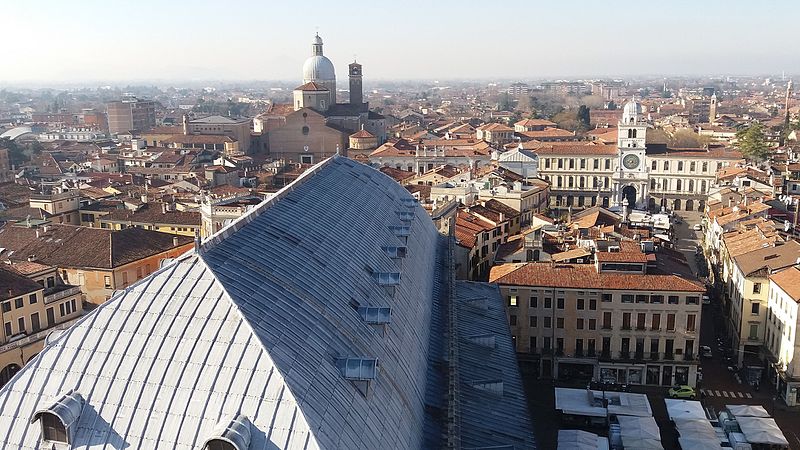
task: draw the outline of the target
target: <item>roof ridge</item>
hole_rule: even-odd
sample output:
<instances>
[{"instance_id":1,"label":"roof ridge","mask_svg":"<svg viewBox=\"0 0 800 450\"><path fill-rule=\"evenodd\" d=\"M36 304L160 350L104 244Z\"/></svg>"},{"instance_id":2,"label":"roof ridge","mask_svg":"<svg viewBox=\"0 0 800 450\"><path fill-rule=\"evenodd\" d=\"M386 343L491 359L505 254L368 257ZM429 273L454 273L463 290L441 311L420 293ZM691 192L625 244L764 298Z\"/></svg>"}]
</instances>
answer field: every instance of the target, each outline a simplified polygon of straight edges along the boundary
<instances>
[{"instance_id":1,"label":"roof ridge","mask_svg":"<svg viewBox=\"0 0 800 450\"><path fill-rule=\"evenodd\" d=\"M295 189L297 185L301 184L318 173L323 168L340 158L340 156L335 155L318 163L300 175L292 182L275 193L272 197L261 202L257 206L211 236L206 238L200 245L201 252L211 249L248 224L272 206L279 200Z\"/></svg>"}]
</instances>

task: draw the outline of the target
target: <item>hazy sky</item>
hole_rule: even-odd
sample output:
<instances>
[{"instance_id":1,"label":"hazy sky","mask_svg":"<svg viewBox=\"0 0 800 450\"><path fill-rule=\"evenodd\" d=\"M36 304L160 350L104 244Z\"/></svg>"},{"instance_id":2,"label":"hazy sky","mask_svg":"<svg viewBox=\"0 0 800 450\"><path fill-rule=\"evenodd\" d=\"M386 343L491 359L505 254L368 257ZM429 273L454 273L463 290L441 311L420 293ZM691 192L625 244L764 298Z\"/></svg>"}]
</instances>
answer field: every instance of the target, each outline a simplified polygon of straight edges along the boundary
<instances>
[{"instance_id":1,"label":"hazy sky","mask_svg":"<svg viewBox=\"0 0 800 450\"><path fill-rule=\"evenodd\" d=\"M317 28L325 43L325 53L336 65L338 80L346 77L347 65L356 54L367 79L437 79L570 77L656 74L660 75L800 73L800 52L796 28L800 10L800 0L588 1L438 1L343 1L193 0L0 0L0 82L73 82L163 80L300 80L302 63L310 53L310 43Z\"/></svg>"}]
</instances>

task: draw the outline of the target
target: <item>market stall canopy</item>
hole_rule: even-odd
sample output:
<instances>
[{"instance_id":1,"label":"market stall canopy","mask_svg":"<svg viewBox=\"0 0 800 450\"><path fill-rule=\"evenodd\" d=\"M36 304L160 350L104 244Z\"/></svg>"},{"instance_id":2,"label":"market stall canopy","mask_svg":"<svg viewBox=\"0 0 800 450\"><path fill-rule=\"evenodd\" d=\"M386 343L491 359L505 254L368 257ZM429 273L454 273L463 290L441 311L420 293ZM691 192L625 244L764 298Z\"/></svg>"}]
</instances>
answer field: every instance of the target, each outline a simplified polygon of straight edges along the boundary
<instances>
[{"instance_id":1,"label":"market stall canopy","mask_svg":"<svg viewBox=\"0 0 800 450\"><path fill-rule=\"evenodd\" d=\"M726 405L726 407L731 414L737 418L742 417L751 417L766 418L770 417L770 415L763 406L759 405Z\"/></svg>"},{"instance_id":2,"label":"market stall canopy","mask_svg":"<svg viewBox=\"0 0 800 450\"><path fill-rule=\"evenodd\" d=\"M580 430L559 430L558 437L558 450L608 450L609 447L607 438L588 432Z\"/></svg>"},{"instance_id":3,"label":"market stall canopy","mask_svg":"<svg viewBox=\"0 0 800 450\"><path fill-rule=\"evenodd\" d=\"M771 418L749 417L737 417L737 422L742 432L750 444L782 445L788 448L789 444L783 433L776 424L775 420Z\"/></svg>"},{"instance_id":4,"label":"market stall canopy","mask_svg":"<svg viewBox=\"0 0 800 450\"><path fill-rule=\"evenodd\" d=\"M672 399L664 399L667 407L668 414L671 420L682 419L707 419L703 407L699 401Z\"/></svg>"}]
</instances>

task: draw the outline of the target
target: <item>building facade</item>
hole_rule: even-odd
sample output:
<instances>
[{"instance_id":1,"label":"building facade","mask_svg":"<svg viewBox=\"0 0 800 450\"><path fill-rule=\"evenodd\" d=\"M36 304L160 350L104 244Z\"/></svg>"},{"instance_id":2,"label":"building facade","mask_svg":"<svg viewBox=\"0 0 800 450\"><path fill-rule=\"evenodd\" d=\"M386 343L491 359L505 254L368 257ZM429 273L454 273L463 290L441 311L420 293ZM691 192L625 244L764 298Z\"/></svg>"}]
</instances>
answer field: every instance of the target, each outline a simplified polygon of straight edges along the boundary
<instances>
[{"instance_id":1,"label":"building facade","mask_svg":"<svg viewBox=\"0 0 800 450\"><path fill-rule=\"evenodd\" d=\"M134 130L142 131L156 126L155 109L155 102L151 101L141 100L134 97L130 97L120 101L111 102L107 104L107 110L109 133L113 135L127 133Z\"/></svg>"},{"instance_id":2,"label":"building facade","mask_svg":"<svg viewBox=\"0 0 800 450\"><path fill-rule=\"evenodd\" d=\"M83 312L80 287L65 284L61 281L55 268L32 262L26 262L0 265L0 283L3 287L0 297L0 321L2 325L0 336L0 387L7 383L19 370L41 351L47 335L56 330L64 329L73 323Z\"/></svg>"},{"instance_id":3,"label":"building facade","mask_svg":"<svg viewBox=\"0 0 800 450\"><path fill-rule=\"evenodd\" d=\"M666 146L646 143L648 125L643 116L641 105L637 102L631 101L625 105L622 118L617 125L617 145L605 145L594 142L586 143L551 143L531 149L539 156L539 175L551 182L551 208L578 208L599 205L606 207L621 207L625 202L629 209L658 209L663 208L676 211L703 211L709 190L714 184L717 170L740 161L742 157L739 152L718 147L695 149L671 149Z\"/></svg>"},{"instance_id":4,"label":"building facade","mask_svg":"<svg viewBox=\"0 0 800 450\"><path fill-rule=\"evenodd\" d=\"M544 262L503 264L493 267L489 282L496 282L507 300L508 317L520 359L536 366L542 376L558 378L578 376L613 383L659 385L689 384L695 386L697 375L702 285L671 274L648 274L644 254L624 251L617 253L596 253L593 264L560 264Z\"/></svg>"}]
</instances>

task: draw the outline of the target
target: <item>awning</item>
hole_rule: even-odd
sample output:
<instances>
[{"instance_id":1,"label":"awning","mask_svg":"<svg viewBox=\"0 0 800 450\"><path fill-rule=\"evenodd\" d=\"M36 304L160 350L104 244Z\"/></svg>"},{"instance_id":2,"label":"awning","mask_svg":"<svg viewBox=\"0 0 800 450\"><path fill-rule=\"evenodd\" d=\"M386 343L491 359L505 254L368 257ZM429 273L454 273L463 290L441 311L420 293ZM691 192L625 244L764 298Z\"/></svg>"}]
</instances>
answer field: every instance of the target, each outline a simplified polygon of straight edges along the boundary
<instances>
[{"instance_id":1,"label":"awning","mask_svg":"<svg viewBox=\"0 0 800 450\"><path fill-rule=\"evenodd\" d=\"M763 406L757 405L725 405L729 412L738 419L740 417L753 417L766 418L770 417L770 415Z\"/></svg>"},{"instance_id":2,"label":"awning","mask_svg":"<svg viewBox=\"0 0 800 450\"><path fill-rule=\"evenodd\" d=\"M750 444L761 444L789 446L789 444L783 433L777 425L774 419L770 418L746 417L737 417L737 422L742 432Z\"/></svg>"},{"instance_id":3,"label":"awning","mask_svg":"<svg viewBox=\"0 0 800 450\"><path fill-rule=\"evenodd\" d=\"M668 414L671 420L682 419L706 419L705 411L699 401L672 399L664 399L667 407Z\"/></svg>"}]
</instances>

